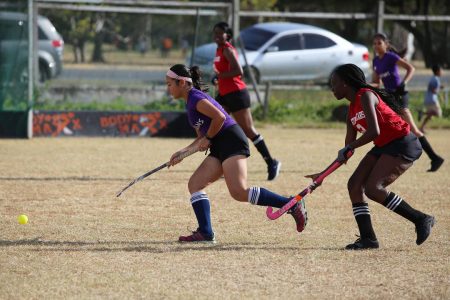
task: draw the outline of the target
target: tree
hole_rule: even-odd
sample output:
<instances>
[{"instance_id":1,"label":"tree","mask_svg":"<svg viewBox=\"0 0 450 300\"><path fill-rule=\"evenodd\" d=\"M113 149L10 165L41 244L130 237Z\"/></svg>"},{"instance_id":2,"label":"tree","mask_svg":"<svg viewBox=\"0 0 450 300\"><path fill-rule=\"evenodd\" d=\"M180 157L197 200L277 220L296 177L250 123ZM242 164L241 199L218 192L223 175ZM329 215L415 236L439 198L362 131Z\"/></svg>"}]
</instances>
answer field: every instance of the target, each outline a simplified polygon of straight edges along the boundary
<instances>
[{"instance_id":1,"label":"tree","mask_svg":"<svg viewBox=\"0 0 450 300\"><path fill-rule=\"evenodd\" d=\"M96 13L95 19L94 32L94 49L92 55L92 59L91 57L92 62L99 62L104 63L105 61L103 54L102 47L105 35L105 14L103 13Z\"/></svg>"},{"instance_id":2,"label":"tree","mask_svg":"<svg viewBox=\"0 0 450 300\"><path fill-rule=\"evenodd\" d=\"M426 21L419 21L415 22L407 21L395 21L413 34L422 52L426 66L429 67L434 64L440 64L445 67L450 67L450 35L449 30L450 22ZM450 8L446 0L401 0L399 1L390 1L386 8L386 12L391 13L397 13L419 15L450 15Z\"/></svg>"},{"instance_id":3,"label":"tree","mask_svg":"<svg viewBox=\"0 0 450 300\"><path fill-rule=\"evenodd\" d=\"M92 13L81 11L60 10L42 9L40 13L48 17L62 36L66 44L70 44L73 46L74 62L76 63L81 62L85 62L85 44L89 41L93 39L93 26Z\"/></svg>"},{"instance_id":4,"label":"tree","mask_svg":"<svg viewBox=\"0 0 450 300\"><path fill-rule=\"evenodd\" d=\"M74 62L79 64L79 62L84 63L85 61L85 45L88 40L92 39L93 35L92 30L91 18L83 13L74 13L70 18L71 31L69 32L68 36L73 46Z\"/></svg>"}]
</instances>

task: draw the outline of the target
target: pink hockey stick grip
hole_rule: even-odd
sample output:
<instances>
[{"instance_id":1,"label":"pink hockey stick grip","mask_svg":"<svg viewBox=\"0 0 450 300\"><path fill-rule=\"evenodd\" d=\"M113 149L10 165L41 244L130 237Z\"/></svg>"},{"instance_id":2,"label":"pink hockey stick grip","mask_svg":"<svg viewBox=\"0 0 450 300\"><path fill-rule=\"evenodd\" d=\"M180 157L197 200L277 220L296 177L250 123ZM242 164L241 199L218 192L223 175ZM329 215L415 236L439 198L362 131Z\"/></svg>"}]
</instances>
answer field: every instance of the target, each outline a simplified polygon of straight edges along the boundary
<instances>
[{"instance_id":1,"label":"pink hockey stick grip","mask_svg":"<svg viewBox=\"0 0 450 300\"><path fill-rule=\"evenodd\" d=\"M291 208L298 202L301 201L302 197L300 195L296 195L295 197L291 199L291 200L278 210L274 212L272 207L267 207L266 213L267 217L271 220L274 220L278 218L286 212Z\"/></svg>"},{"instance_id":2,"label":"pink hockey stick grip","mask_svg":"<svg viewBox=\"0 0 450 300\"><path fill-rule=\"evenodd\" d=\"M274 212L272 207L267 207L266 212L267 217L271 220L275 220L281 216L291 208L298 202L302 200L305 196L312 192L317 186L321 184L324 179L342 165L345 162L341 162L336 160L324 171L313 183L300 193L293 198L291 200L278 210ZM353 155L354 151L352 150L347 153L347 159Z\"/></svg>"}]
</instances>

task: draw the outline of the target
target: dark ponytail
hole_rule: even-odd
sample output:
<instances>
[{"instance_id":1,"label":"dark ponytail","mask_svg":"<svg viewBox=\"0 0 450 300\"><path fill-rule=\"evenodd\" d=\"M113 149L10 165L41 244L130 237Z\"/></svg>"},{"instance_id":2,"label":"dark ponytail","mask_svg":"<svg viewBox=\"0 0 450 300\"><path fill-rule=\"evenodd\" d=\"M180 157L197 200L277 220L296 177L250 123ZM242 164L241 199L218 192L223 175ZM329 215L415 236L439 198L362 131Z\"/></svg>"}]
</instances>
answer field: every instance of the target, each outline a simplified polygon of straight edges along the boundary
<instances>
[{"instance_id":1,"label":"dark ponytail","mask_svg":"<svg viewBox=\"0 0 450 300\"><path fill-rule=\"evenodd\" d=\"M179 76L191 78L193 87L206 93L209 89L208 88L203 82L201 78L201 72L198 66L194 66L189 69L188 67L182 64L177 64L173 66L169 69Z\"/></svg>"},{"instance_id":2,"label":"dark ponytail","mask_svg":"<svg viewBox=\"0 0 450 300\"><path fill-rule=\"evenodd\" d=\"M193 81L193 85L195 88L200 90L206 92L209 90L208 86L203 83L201 76L202 74L199 67L197 66L192 66L190 69L190 74Z\"/></svg>"},{"instance_id":3,"label":"dark ponytail","mask_svg":"<svg viewBox=\"0 0 450 300\"><path fill-rule=\"evenodd\" d=\"M384 41L387 45L387 50L391 52L396 53L399 57L404 58L407 52L407 48L400 50L396 49L390 42L386 35L382 33L376 33L373 38L378 38Z\"/></svg>"},{"instance_id":4,"label":"dark ponytail","mask_svg":"<svg viewBox=\"0 0 450 300\"><path fill-rule=\"evenodd\" d=\"M345 64L338 67L333 72L338 75L343 81L356 90L363 88L367 88L373 91L378 94L383 101L393 110L398 114L401 114L402 109L394 95L390 93L383 89L376 88L370 85L366 81L365 76L362 70L357 66L353 64Z\"/></svg>"}]
</instances>

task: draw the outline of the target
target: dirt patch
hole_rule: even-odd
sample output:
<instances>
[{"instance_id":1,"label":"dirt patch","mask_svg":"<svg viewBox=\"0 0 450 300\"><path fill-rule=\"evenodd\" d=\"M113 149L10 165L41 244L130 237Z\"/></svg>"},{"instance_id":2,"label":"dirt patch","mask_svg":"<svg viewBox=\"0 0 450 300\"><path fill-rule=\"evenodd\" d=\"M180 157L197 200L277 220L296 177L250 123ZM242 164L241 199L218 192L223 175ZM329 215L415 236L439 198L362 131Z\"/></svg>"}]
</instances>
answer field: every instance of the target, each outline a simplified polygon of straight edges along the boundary
<instances>
[{"instance_id":1,"label":"dirt patch","mask_svg":"<svg viewBox=\"0 0 450 300\"><path fill-rule=\"evenodd\" d=\"M266 217L264 208L235 202L230 198L223 179L206 189L211 199L213 225L219 242L214 246L177 244L178 236L196 228L195 218L188 200L187 182L191 174L204 157L201 153L188 158L180 165L159 172L129 189L118 199L114 194L132 179L168 160L172 153L192 141L188 139L132 138L43 138L28 140L0 140L0 214L0 295L4 298L34 299L39 298L142 298L187 299L210 298L309 299L350 298L399 299L450 299L449 278L450 243L449 166L446 162L438 173L427 173L429 162L425 155L390 188L403 197L413 206L436 216L437 223L430 238L420 247L415 245L414 225L374 202L370 204L374 226L382 247L377 251L348 252L341 249L348 243L354 241L357 230L346 191L346 181L370 145L357 151L348 163L330 176L307 200L310 219L305 231L298 235L290 215L271 222ZM275 182L267 182L265 164L253 145L249 165L249 186L262 186L285 195L293 194L303 189L309 182L303 175L321 170L334 159L344 140L344 130L312 130L269 127L260 129L273 155L283 163L280 176ZM443 157L450 157L448 131L431 131L428 138ZM19 214L27 214L29 223L21 226L16 219Z\"/></svg>"}]
</instances>

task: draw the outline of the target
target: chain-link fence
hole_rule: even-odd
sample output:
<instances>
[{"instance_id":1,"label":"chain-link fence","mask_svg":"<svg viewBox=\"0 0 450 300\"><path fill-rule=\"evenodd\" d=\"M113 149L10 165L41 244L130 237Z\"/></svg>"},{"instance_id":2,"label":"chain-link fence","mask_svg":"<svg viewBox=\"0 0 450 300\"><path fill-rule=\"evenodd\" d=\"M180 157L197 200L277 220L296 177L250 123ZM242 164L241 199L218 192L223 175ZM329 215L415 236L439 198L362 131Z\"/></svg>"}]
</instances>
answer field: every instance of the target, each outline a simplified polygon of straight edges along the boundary
<instances>
[{"instance_id":1,"label":"chain-link fence","mask_svg":"<svg viewBox=\"0 0 450 300\"><path fill-rule=\"evenodd\" d=\"M0 111L23 111L28 109L28 62L29 58L28 35L28 13L26 1L19 2L7 5L4 3L1 8L0 15Z\"/></svg>"}]
</instances>

